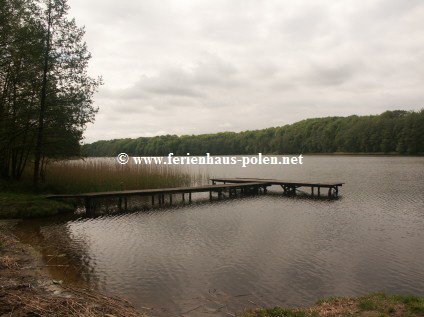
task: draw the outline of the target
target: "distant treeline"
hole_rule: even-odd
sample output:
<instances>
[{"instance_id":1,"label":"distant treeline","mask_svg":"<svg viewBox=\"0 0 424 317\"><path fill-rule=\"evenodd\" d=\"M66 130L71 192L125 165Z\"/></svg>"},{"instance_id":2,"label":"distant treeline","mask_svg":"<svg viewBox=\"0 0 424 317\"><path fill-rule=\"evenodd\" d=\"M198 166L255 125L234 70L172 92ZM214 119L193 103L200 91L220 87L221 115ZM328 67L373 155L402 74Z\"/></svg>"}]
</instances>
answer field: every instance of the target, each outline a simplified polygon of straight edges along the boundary
<instances>
[{"instance_id":1,"label":"distant treeline","mask_svg":"<svg viewBox=\"0 0 424 317\"><path fill-rule=\"evenodd\" d=\"M89 156L114 156L123 151L131 156L162 156L172 152L176 155L204 155L209 152L213 155L225 155L266 153L272 154L315 153L332 153L336 152L359 153L386 153L413 154L424 153L424 109L417 112L400 110L392 111L387 111L379 115L365 116L333 117L309 119L292 124L279 127L237 133L233 132L226 132L211 134L178 136L174 135L168 135L153 137L142 137L135 139L118 139L107 141L99 141L83 146L83 154Z\"/></svg>"}]
</instances>

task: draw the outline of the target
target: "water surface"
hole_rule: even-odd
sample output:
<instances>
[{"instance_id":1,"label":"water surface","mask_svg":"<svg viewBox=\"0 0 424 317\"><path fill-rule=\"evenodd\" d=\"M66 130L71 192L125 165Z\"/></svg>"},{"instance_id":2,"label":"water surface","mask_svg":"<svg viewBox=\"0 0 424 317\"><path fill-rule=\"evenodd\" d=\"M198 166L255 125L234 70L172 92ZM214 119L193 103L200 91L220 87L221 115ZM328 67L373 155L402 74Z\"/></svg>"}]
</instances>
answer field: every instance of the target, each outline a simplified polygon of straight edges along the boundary
<instances>
[{"instance_id":1,"label":"water surface","mask_svg":"<svg viewBox=\"0 0 424 317\"><path fill-rule=\"evenodd\" d=\"M275 186L275 194L207 202L207 195L194 194L195 203L125 214L88 218L43 220L37 223L37 236L42 239L45 256L63 255L70 266L65 276L62 268L53 272L60 278L94 287L109 294L123 296L152 316L226 316L250 307L281 305L288 306L309 305L321 297L355 295L378 291L396 293L424 295L424 157L306 156L303 165L284 165L228 166L190 167L195 174L200 170L214 177L254 177L304 181L342 181L347 183L341 188L339 200L296 198L283 197ZM34 222L26 222L21 227L34 226Z\"/></svg>"}]
</instances>

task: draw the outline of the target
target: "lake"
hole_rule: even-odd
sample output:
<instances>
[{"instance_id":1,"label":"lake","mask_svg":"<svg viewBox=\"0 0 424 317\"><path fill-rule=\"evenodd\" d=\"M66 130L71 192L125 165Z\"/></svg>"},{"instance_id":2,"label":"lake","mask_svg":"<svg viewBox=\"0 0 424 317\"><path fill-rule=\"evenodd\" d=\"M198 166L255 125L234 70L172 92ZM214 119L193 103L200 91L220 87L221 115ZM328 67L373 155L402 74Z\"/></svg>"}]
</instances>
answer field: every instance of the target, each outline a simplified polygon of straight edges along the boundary
<instances>
[{"instance_id":1,"label":"lake","mask_svg":"<svg viewBox=\"0 0 424 317\"><path fill-rule=\"evenodd\" d=\"M339 199L333 200L281 196L281 188L275 187L269 195L254 196L208 201L208 194L193 194L194 203L128 213L89 218L78 216L22 222L18 229L22 238L29 240L38 246L49 263L67 262L68 268L50 268L54 277L69 283L93 287L112 295L122 296L151 316L230 316L246 308L265 306L308 306L324 296L352 296L379 291L392 293L424 295L424 157L348 156L304 156L304 165L250 165L244 168L240 165L186 166L193 174L203 173L213 177L252 177L302 181L341 181L347 183L340 188Z\"/></svg>"}]
</instances>

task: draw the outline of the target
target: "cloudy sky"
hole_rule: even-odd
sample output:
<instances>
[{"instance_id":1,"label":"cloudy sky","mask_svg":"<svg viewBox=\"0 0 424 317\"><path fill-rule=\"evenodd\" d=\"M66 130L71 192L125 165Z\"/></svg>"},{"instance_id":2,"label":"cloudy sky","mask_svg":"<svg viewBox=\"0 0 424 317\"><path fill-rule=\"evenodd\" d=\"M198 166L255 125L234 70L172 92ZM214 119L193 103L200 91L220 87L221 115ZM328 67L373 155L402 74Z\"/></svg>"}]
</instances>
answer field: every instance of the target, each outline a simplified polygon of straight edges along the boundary
<instances>
[{"instance_id":1,"label":"cloudy sky","mask_svg":"<svg viewBox=\"0 0 424 317\"><path fill-rule=\"evenodd\" d=\"M105 83L95 97L95 104L100 109L95 122L87 127L85 142L107 139L172 134L181 135L257 129L287 124L310 117L343 116L354 114L375 114L394 109L414 110L424 108L424 1L420 0L204 0L128 0L124 2L115 0L68 0L71 17L75 17L78 25L86 27L86 41L93 56L90 67L91 75L102 75Z\"/></svg>"}]
</instances>

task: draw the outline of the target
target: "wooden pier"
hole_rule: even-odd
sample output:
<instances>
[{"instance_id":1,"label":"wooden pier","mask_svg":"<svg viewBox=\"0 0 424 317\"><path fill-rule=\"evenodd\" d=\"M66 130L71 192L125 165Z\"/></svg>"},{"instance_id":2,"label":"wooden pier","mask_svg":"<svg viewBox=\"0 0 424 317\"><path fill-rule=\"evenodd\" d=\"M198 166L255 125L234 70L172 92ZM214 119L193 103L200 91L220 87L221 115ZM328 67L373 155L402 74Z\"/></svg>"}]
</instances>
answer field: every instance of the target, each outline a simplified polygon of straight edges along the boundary
<instances>
[{"instance_id":1,"label":"wooden pier","mask_svg":"<svg viewBox=\"0 0 424 317\"><path fill-rule=\"evenodd\" d=\"M328 197L338 197L339 188L345 183L341 182L329 182L323 183L319 182L297 182L287 181L272 179L244 178L211 178L212 184L221 183L225 184L230 183L238 183L259 182L263 182L267 184L274 185L278 185L282 187L284 194L289 195L296 195L296 189L303 187L311 187L311 195L314 196L315 194L315 189L317 189L317 196L320 197L321 195L321 188L328 189Z\"/></svg>"},{"instance_id":2,"label":"wooden pier","mask_svg":"<svg viewBox=\"0 0 424 317\"><path fill-rule=\"evenodd\" d=\"M219 199L222 198L224 192L228 192L230 196L237 196L238 192L241 194L252 194L267 193L267 187L272 185L262 181L260 182L245 182L226 184L217 184L191 187L163 188L156 189L134 190L119 191L99 192L70 195L49 195L45 198L52 199L83 199L84 201L86 212L89 216L93 213L94 207L94 200L101 198L114 198L118 199L118 206L120 210L127 209L127 198L136 196L143 197L150 196L152 205L155 205L155 197L157 198L159 206L165 203L165 195L169 195L169 201L172 206L172 198L174 194L182 194L182 200L185 201L185 195L188 194L188 200L191 204L192 198L192 193L205 192L209 192L210 201L213 197L213 193L217 193Z\"/></svg>"},{"instance_id":3,"label":"wooden pier","mask_svg":"<svg viewBox=\"0 0 424 317\"><path fill-rule=\"evenodd\" d=\"M87 193L71 195L50 195L45 197L49 199L82 199L85 205L86 213L92 215L95 207L94 200L102 198L116 198L118 204L119 210L123 209L127 210L127 198L136 196L143 197L150 196L152 205L155 205L155 198L160 206L165 203L165 195L169 195L169 202L172 206L173 195L181 194L183 202L188 194L188 200L191 204L192 198L192 193L209 192L209 199L213 200L213 193L217 193L218 198L221 199L224 192L228 193L230 197L240 194L252 194L267 193L267 187L274 185L281 186L285 195L296 195L297 188L306 187L311 187L311 196L315 196L315 189L317 189L317 197L321 196L321 188L328 189L328 197L337 197L339 192L338 188L345 183L339 182L329 182L325 183L309 182L295 182L272 179L244 178L212 178L212 185L208 185L188 187L166 188L138 190L115 191Z\"/></svg>"}]
</instances>

